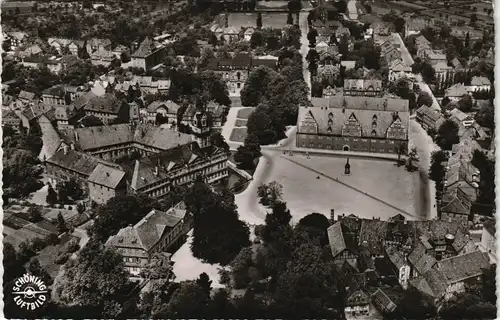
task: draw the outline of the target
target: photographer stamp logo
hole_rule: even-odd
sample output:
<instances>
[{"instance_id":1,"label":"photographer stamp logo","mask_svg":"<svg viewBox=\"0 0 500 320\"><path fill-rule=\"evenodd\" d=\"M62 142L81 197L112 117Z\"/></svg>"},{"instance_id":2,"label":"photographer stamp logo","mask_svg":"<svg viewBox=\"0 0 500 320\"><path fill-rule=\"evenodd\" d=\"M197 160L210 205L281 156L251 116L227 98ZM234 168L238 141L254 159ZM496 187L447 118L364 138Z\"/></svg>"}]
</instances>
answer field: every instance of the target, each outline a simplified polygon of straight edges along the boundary
<instances>
[{"instance_id":1,"label":"photographer stamp logo","mask_svg":"<svg viewBox=\"0 0 500 320\"><path fill-rule=\"evenodd\" d=\"M43 305L47 301L48 297L48 292L47 287L43 281L36 276L26 273L21 277L17 279L14 283L13 290L14 300L17 305L21 308L29 310L34 310Z\"/></svg>"}]
</instances>

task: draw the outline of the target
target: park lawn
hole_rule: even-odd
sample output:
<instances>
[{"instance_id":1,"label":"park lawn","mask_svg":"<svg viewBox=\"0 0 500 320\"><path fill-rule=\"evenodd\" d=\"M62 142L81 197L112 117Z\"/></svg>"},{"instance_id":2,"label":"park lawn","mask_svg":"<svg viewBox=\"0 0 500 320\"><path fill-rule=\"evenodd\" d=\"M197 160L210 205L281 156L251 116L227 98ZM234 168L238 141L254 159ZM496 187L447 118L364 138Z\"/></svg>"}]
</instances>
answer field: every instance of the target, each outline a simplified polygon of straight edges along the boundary
<instances>
[{"instance_id":1,"label":"park lawn","mask_svg":"<svg viewBox=\"0 0 500 320\"><path fill-rule=\"evenodd\" d=\"M243 28L250 27L256 28L257 16L258 14L255 12L251 13L235 12L233 13L229 13L228 20L228 25L236 28L237 29ZM280 29L286 27L287 14L286 12L280 13L282 12L262 12L262 28L276 28Z\"/></svg>"},{"instance_id":2,"label":"park lawn","mask_svg":"<svg viewBox=\"0 0 500 320\"><path fill-rule=\"evenodd\" d=\"M231 133L230 138L229 140L235 142L239 142L243 143L245 138L247 134L247 128L245 127L236 127L235 129L234 127Z\"/></svg>"},{"instance_id":3,"label":"park lawn","mask_svg":"<svg viewBox=\"0 0 500 320\"><path fill-rule=\"evenodd\" d=\"M237 127L246 127L247 123L247 120L245 119L236 119L235 124L234 126Z\"/></svg>"},{"instance_id":4,"label":"park lawn","mask_svg":"<svg viewBox=\"0 0 500 320\"><path fill-rule=\"evenodd\" d=\"M237 118L240 119L244 119L248 120L249 117L252 112L253 112L253 108L247 107L249 108L243 108L239 110L238 110L237 114Z\"/></svg>"}]
</instances>

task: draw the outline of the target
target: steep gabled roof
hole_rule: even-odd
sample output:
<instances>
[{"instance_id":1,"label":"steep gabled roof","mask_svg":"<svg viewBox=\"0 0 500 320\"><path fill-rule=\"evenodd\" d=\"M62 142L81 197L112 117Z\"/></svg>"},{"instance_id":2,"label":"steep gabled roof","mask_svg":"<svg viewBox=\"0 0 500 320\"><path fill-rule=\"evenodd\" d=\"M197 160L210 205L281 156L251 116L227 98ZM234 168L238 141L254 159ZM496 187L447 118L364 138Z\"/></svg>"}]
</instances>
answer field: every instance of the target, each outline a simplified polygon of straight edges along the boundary
<instances>
[{"instance_id":1,"label":"steep gabled roof","mask_svg":"<svg viewBox=\"0 0 500 320\"><path fill-rule=\"evenodd\" d=\"M491 83L489 79L483 76L474 76L471 81L471 85L476 86L491 86Z\"/></svg>"},{"instance_id":2,"label":"steep gabled roof","mask_svg":"<svg viewBox=\"0 0 500 320\"><path fill-rule=\"evenodd\" d=\"M147 252L154 248L164 236L168 233L178 224L183 220L187 213L184 203L182 202L166 211L153 210L135 225L121 229L116 235L109 238L106 244L118 247L128 247L142 249Z\"/></svg>"},{"instance_id":3,"label":"steep gabled roof","mask_svg":"<svg viewBox=\"0 0 500 320\"><path fill-rule=\"evenodd\" d=\"M350 240L344 233L345 231L343 227L340 221L329 227L327 231L332 255L334 258L345 250L349 250L352 254L357 252L354 241Z\"/></svg>"},{"instance_id":4,"label":"steep gabled roof","mask_svg":"<svg viewBox=\"0 0 500 320\"><path fill-rule=\"evenodd\" d=\"M77 172L82 175L88 176L92 173L99 163L106 162L98 158L84 153L69 149L65 152L63 148L60 148L53 156L46 160L46 162L66 168L73 171Z\"/></svg>"},{"instance_id":5,"label":"steep gabled roof","mask_svg":"<svg viewBox=\"0 0 500 320\"><path fill-rule=\"evenodd\" d=\"M129 124L117 124L118 125L88 127L84 128L77 128L75 131L78 138L77 142L82 150L88 150L121 144L132 142L133 135L132 130Z\"/></svg>"},{"instance_id":6,"label":"steep gabled roof","mask_svg":"<svg viewBox=\"0 0 500 320\"><path fill-rule=\"evenodd\" d=\"M479 251L478 251L456 256L438 261L434 268L436 270L442 275L448 285L474 277L476 277L482 274L483 270L490 267L489 259L487 254Z\"/></svg>"},{"instance_id":7,"label":"steep gabled roof","mask_svg":"<svg viewBox=\"0 0 500 320\"><path fill-rule=\"evenodd\" d=\"M359 239L360 245L366 241L367 247L372 254L376 255L380 255L384 254L384 247L383 243L388 225L388 221L374 220L362 220L361 225Z\"/></svg>"},{"instance_id":8,"label":"steep gabled roof","mask_svg":"<svg viewBox=\"0 0 500 320\"><path fill-rule=\"evenodd\" d=\"M125 172L116 168L100 163L99 163L89 176L88 181L94 183L107 187L115 189L118 185L123 179L125 175Z\"/></svg>"},{"instance_id":9,"label":"steep gabled roof","mask_svg":"<svg viewBox=\"0 0 500 320\"><path fill-rule=\"evenodd\" d=\"M427 253L424 245L418 240L413 250L408 257L408 260L413 266L418 273L422 275L433 267L436 262L435 258Z\"/></svg>"},{"instance_id":10,"label":"steep gabled roof","mask_svg":"<svg viewBox=\"0 0 500 320\"><path fill-rule=\"evenodd\" d=\"M139 47L131 56L131 57L136 58L144 58L163 48L163 47L156 43L150 37L146 37L143 41L139 46Z\"/></svg>"},{"instance_id":11,"label":"steep gabled roof","mask_svg":"<svg viewBox=\"0 0 500 320\"><path fill-rule=\"evenodd\" d=\"M31 101L34 100L35 96L35 93L30 92L22 90L21 91L18 96L18 99L22 99Z\"/></svg>"},{"instance_id":12,"label":"steep gabled roof","mask_svg":"<svg viewBox=\"0 0 500 320\"><path fill-rule=\"evenodd\" d=\"M471 213L470 212L463 204L459 199L455 197L442 208L441 211L447 213L451 213L464 215L468 215Z\"/></svg>"}]
</instances>

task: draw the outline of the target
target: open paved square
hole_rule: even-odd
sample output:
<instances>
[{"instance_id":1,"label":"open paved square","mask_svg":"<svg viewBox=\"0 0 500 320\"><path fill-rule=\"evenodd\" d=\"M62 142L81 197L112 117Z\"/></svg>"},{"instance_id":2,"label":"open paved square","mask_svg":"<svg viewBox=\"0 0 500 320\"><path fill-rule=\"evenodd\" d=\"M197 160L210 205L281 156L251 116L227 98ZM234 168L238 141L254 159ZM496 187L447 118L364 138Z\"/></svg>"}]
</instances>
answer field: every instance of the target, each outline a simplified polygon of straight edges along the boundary
<instances>
[{"instance_id":1,"label":"open paved square","mask_svg":"<svg viewBox=\"0 0 500 320\"><path fill-rule=\"evenodd\" d=\"M293 156L284 156L277 160L275 171L279 178L283 179L285 197L287 197L287 188L291 194L290 200L295 201L299 195L307 195L306 199L300 199L307 204L328 206L320 212L328 213L330 207L338 213L351 213L369 218L374 217L387 218L401 212L408 217L417 214L420 194L418 186L420 178L418 172L410 173L406 171L404 167L398 167L394 162L381 160L354 158L349 159L351 174L345 176L344 171L347 158L338 156L313 156L295 155ZM299 181L305 181L301 187ZM274 174L268 178L273 179ZM286 181L293 178L293 181Z\"/></svg>"},{"instance_id":2,"label":"open paved square","mask_svg":"<svg viewBox=\"0 0 500 320\"><path fill-rule=\"evenodd\" d=\"M293 217L293 223L297 223L301 218L313 212L321 213L329 217L331 209L335 210L335 214L353 214L365 218L377 217L383 219L387 219L399 213L410 219L426 218L420 214L423 207L427 205L425 196L427 189L422 187L421 178L419 171L411 173L407 172L404 167L397 167L393 161L358 158L350 158L351 175L344 175L346 158L342 156L311 156L307 158L304 154L285 155L277 150L265 150L260 167L255 173L253 182L242 194L235 196L241 218L251 223L258 223L263 220L268 209L259 204L256 192L258 186L272 181L276 181L283 185L283 198L287 203Z\"/></svg>"}]
</instances>

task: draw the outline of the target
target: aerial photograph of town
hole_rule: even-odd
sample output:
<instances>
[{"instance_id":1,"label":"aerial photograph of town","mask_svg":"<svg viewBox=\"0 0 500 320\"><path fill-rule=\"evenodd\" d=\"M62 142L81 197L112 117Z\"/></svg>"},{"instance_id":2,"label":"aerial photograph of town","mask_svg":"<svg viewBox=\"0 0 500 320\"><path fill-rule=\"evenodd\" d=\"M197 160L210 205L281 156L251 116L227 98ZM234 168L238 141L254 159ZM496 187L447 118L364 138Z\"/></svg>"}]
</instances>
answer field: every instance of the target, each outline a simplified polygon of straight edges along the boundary
<instances>
[{"instance_id":1,"label":"aerial photograph of town","mask_svg":"<svg viewBox=\"0 0 500 320\"><path fill-rule=\"evenodd\" d=\"M254 319L423 320L496 319L496 297L494 20L492 0L308 0L108 0L6 0L1 2L2 62L3 317L9 319Z\"/></svg>"}]
</instances>

